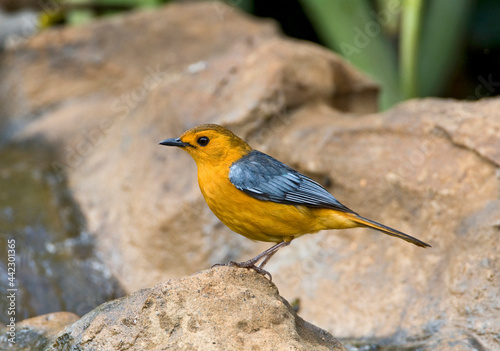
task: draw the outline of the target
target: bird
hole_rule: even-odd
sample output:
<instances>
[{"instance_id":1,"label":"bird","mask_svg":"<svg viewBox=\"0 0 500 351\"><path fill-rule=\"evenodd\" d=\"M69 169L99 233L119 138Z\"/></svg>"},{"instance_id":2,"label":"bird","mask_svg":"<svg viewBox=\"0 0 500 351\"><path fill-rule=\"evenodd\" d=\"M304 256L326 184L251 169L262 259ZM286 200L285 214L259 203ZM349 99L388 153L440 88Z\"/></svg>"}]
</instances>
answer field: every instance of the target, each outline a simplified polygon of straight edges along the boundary
<instances>
[{"instance_id":1,"label":"bird","mask_svg":"<svg viewBox=\"0 0 500 351\"><path fill-rule=\"evenodd\" d=\"M431 245L395 229L361 216L341 203L318 182L264 153L254 149L246 142L227 129L217 124L203 124L188 130L179 137L166 139L158 144L181 148L191 156L197 165L197 171L199 187L208 206L218 219L233 231L251 240L276 243L276 244L248 261L240 262L230 261L228 265L252 269L271 278L271 274L263 269L274 254L300 236L330 229L344 229L360 227L369 227L424 248Z\"/></svg>"}]
</instances>

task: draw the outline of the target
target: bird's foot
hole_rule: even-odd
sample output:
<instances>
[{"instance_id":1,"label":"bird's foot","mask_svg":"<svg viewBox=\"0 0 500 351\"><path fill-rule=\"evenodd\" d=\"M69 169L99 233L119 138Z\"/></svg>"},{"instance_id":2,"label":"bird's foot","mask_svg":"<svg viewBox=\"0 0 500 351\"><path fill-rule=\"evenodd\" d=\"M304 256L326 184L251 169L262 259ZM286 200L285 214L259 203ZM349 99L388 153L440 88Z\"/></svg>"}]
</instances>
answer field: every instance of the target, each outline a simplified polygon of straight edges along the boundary
<instances>
[{"instance_id":1,"label":"bird's foot","mask_svg":"<svg viewBox=\"0 0 500 351\"><path fill-rule=\"evenodd\" d=\"M211 267L223 266L227 266L243 268L252 269L258 273L265 276L267 275L268 276L270 281L272 281L272 276L269 272L258 266L257 266L252 262L247 261L243 262L239 262L231 261L228 263L223 263L215 264Z\"/></svg>"}]
</instances>

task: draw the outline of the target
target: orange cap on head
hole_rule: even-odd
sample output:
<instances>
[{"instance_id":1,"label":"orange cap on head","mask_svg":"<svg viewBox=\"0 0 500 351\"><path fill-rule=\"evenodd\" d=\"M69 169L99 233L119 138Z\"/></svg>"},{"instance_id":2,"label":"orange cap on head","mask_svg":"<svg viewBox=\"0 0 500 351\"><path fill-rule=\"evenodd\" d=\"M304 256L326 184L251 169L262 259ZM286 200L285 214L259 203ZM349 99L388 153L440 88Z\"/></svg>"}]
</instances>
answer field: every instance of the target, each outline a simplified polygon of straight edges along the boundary
<instances>
[{"instance_id":1,"label":"orange cap on head","mask_svg":"<svg viewBox=\"0 0 500 351\"><path fill-rule=\"evenodd\" d=\"M161 142L160 145L181 147L193 157L197 164L204 164L209 163L216 164L222 162L233 162L245 155L249 153L252 149L248 144L229 130L217 124L205 124L193 128L186 131L178 138L167 139Z\"/></svg>"}]
</instances>

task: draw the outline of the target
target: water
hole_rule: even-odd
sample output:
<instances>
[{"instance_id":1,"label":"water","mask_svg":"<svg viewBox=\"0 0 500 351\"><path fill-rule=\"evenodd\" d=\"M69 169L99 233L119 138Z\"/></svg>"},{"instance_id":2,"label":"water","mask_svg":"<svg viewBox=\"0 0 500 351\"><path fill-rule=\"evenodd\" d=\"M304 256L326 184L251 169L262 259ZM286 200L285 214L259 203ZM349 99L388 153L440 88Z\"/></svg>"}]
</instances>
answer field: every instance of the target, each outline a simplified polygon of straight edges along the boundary
<instances>
[{"instance_id":1,"label":"water","mask_svg":"<svg viewBox=\"0 0 500 351\"><path fill-rule=\"evenodd\" d=\"M0 299L0 311L7 311L10 303L6 297L10 282L7 267L9 257L7 243L12 244L15 240L15 288L17 288L15 305L17 322L30 317L56 311L71 311L81 316L103 302L122 296L123 292L108 270L97 257L94 248L93 238L86 232L84 218L73 200L65 182L56 177L51 167L51 154L47 149L36 145L11 144L0 149L0 290L4 296ZM0 323L8 324L9 316L5 313L0 313Z\"/></svg>"}]
</instances>

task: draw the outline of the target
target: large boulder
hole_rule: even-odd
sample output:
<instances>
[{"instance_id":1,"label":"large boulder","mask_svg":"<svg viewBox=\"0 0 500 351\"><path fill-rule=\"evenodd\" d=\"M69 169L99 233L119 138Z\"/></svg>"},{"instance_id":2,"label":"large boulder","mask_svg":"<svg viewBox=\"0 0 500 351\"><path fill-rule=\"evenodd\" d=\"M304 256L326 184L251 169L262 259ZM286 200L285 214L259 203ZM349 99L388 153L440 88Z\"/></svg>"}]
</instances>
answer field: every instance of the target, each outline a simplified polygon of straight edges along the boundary
<instances>
[{"instance_id":1,"label":"large boulder","mask_svg":"<svg viewBox=\"0 0 500 351\"><path fill-rule=\"evenodd\" d=\"M308 107L294 113L289 124L281 129L278 137L269 140L268 151L281 156L284 160L327 184L340 201L361 214L414 235L431 244L432 248L422 249L367 229L322 233L298 240L277 255L268 266L285 298L300 296L304 309L301 315L318 325L329 326L336 336L389 338L406 341L409 337L431 338L441 334L454 341L457 335L467 335L469 350L479 344L492 349L499 346L497 338L500 322L498 312L498 290L500 262L497 258L500 211L498 168L500 164L500 99L465 102L436 99L425 99L406 102L384 113L355 118L339 114L324 106ZM348 312L352 318L342 322L334 316ZM293 147L295 152L282 152Z\"/></svg>"},{"instance_id":2,"label":"large boulder","mask_svg":"<svg viewBox=\"0 0 500 351\"><path fill-rule=\"evenodd\" d=\"M343 111L372 112L376 109L377 86L332 53L310 43L281 39L272 22L247 18L230 7L215 2L194 5L176 4L157 12L142 12L80 28L47 31L5 55L0 71L5 78L2 100L5 131L14 131L12 139L19 141L42 139L54 153L52 167L61 180L67 179L105 261L128 292L152 285L168 277L186 275L217 262L254 254L266 245L257 247L223 227L206 207L197 187L194 163L184 155L158 146L158 142L167 136L176 136L189 127L202 122L226 123L236 127L243 136L258 133L258 144L262 145L275 124L287 123L288 113L305 104L321 101Z\"/></svg>"},{"instance_id":3,"label":"large boulder","mask_svg":"<svg viewBox=\"0 0 500 351\"><path fill-rule=\"evenodd\" d=\"M55 351L63 349L94 350L247 350L332 350L347 351L340 342L324 331L299 318L287 301L280 297L276 286L260 275L252 271L227 267L220 267L183 278L169 280L152 288L140 290L124 298L105 303L86 315L77 322L62 331L52 340L52 344L46 349Z\"/></svg>"},{"instance_id":4,"label":"large boulder","mask_svg":"<svg viewBox=\"0 0 500 351\"><path fill-rule=\"evenodd\" d=\"M146 350L302 350L330 350L347 351L343 345L327 332L305 321L297 315L295 310L279 295L277 287L264 277L253 271L228 267L219 267L183 278L169 280L154 287L140 290L120 299L114 300L103 304L79 319L74 314L63 312L40 316L25 320L17 325L14 333L16 343L9 346L9 330L0 335L0 348L15 350Z\"/></svg>"}]
</instances>

